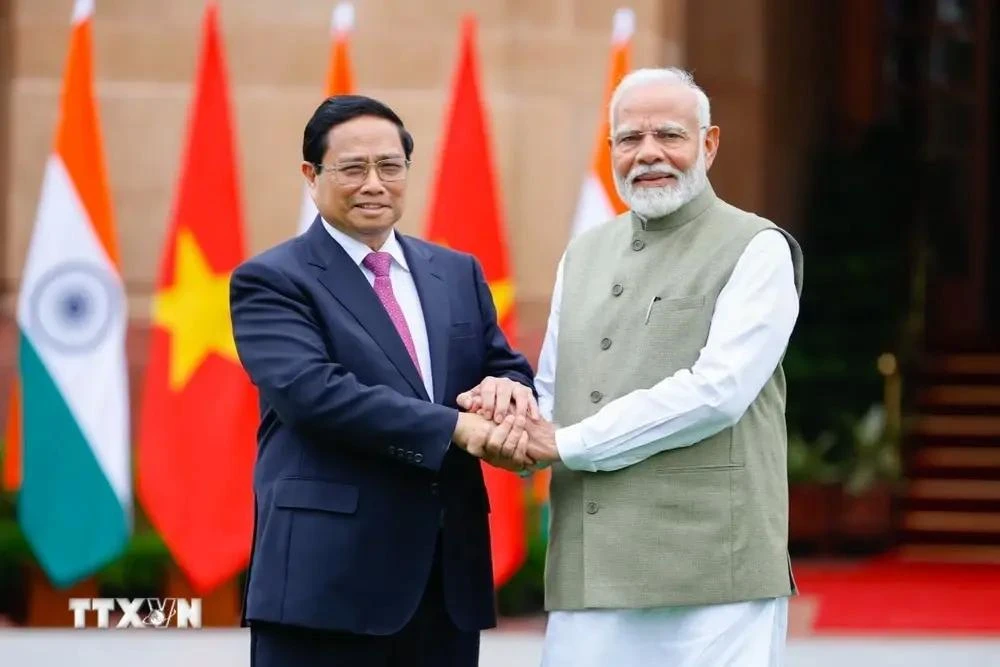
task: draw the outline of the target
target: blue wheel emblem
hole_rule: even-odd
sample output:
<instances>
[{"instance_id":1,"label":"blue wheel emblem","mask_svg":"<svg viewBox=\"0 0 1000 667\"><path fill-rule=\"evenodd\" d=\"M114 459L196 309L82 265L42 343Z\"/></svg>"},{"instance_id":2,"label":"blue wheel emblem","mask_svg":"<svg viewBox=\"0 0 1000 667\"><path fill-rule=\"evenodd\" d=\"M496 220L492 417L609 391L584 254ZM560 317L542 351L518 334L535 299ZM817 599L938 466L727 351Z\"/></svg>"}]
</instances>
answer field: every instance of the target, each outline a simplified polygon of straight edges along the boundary
<instances>
[{"instance_id":1,"label":"blue wheel emblem","mask_svg":"<svg viewBox=\"0 0 1000 667\"><path fill-rule=\"evenodd\" d=\"M76 354L92 351L104 341L112 324L120 314L122 307L122 290L120 284L104 268L94 264L78 262L59 265L42 276L30 297L30 326L40 343L49 345L65 353Z\"/></svg>"}]
</instances>

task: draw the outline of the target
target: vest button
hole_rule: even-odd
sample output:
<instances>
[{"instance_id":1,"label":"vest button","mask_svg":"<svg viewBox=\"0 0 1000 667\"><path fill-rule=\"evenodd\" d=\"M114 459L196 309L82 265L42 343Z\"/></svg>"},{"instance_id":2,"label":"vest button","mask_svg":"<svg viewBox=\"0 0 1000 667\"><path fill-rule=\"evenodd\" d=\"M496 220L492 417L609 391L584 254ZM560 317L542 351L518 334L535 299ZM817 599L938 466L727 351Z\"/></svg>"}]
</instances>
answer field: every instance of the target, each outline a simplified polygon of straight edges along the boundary
<instances>
[{"instance_id":1,"label":"vest button","mask_svg":"<svg viewBox=\"0 0 1000 667\"><path fill-rule=\"evenodd\" d=\"M634 239L632 242L632 249L635 251L639 251L643 249L645 245L644 241L640 239Z\"/></svg>"},{"instance_id":2,"label":"vest button","mask_svg":"<svg viewBox=\"0 0 1000 667\"><path fill-rule=\"evenodd\" d=\"M591 391L590 398L593 403L599 403L602 398L601 392L597 391Z\"/></svg>"},{"instance_id":3,"label":"vest button","mask_svg":"<svg viewBox=\"0 0 1000 667\"><path fill-rule=\"evenodd\" d=\"M611 340L608 338L603 338L601 341L600 346L602 350L606 350L610 348L611 344Z\"/></svg>"},{"instance_id":4,"label":"vest button","mask_svg":"<svg viewBox=\"0 0 1000 667\"><path fill-rule=\"evenodd\" d=\"M622 294L623 290L623 286L620 284L615 284L612 288L611 292L615 296L619 296Z\"/></svg>"},{"instance_id":5,"label":"vest button","mask_svg":"<svg viewBox=\"0 0 1000 667\"><path fill-rule=\"evenodd\" d=\"M586 512L592 515L597 513L599 508L597 503L593 501L586 502Z\"/></svg>"}]
</instances>

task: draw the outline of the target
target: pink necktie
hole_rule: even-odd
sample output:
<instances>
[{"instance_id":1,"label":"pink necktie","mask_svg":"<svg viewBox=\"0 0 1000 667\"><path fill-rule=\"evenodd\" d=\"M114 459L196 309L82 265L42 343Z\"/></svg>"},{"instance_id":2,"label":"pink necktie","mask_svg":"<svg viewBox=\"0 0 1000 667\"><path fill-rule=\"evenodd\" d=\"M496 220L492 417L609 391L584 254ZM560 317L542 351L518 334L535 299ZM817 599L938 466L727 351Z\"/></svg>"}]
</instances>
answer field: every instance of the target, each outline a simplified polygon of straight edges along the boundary
<instances>
[{"instance_id":1,"label":"pink necktie","mask_svg":"<svg viewBox=\"0 0 1000 667\"><path fill-rule=\"evenodd\" d=\"M410 355L418 374L422 376L413 341L402 310L394 295L390 278L391 254L384 252L372 252L363 259L363 265L375 274L374 289L383 305Z\"/></svg>"}]
</instances>

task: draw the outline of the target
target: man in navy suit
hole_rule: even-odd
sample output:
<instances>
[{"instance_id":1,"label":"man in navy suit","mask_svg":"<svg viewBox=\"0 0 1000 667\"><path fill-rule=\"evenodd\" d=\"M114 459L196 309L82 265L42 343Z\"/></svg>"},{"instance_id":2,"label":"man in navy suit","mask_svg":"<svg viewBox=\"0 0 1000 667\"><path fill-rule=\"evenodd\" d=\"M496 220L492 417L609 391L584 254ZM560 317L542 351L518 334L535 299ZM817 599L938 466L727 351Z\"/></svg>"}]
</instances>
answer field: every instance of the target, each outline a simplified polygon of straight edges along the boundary
<instances>
[{"instance_id":1,"label":"man in navy suit","mask_svg":"<svg viewBox=\"0 0 1000 667\"><path fill-rule=\"evenodd\" d=\"M495 625L487 498L479 459L516 471L531 463L526 457L525 416L537 416L532 370L524 356L512 350L499 328L491 294L476 258L403 235L393 228L403 213L413 140L396 113L366 96L340 96L325 100L305 127L302 170L320 214L308 230L242 264L231 277L231 316L239 358L261 395L258 453L254 476L255 528L244 605L244 624L251 626L251 663L259 667L310 665L472 667L478 663L479 631ZM489 409L472 413L457 409L455 397L477 386ZM494 460L486 451L504 451Z\"/></svg>"}]
</instances>

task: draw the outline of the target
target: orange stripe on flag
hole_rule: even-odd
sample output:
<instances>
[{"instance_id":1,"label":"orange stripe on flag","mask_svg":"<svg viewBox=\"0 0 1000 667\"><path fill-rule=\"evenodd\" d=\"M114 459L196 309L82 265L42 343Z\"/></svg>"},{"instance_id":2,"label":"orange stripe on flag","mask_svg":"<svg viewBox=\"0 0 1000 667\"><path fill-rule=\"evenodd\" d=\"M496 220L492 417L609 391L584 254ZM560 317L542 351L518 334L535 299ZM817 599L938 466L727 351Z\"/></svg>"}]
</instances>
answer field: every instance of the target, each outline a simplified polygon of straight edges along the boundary
<instances>
[{"instance_id":1,"label":"orange stripe on flag","mask_svg":"<svg viewBox=\"0 0 1000 667\"><path fill-rule=\"evenodd\" d=\"M592 158L592 167L594 175L600 180L610 203L617 214L625 212L627 207L618 196L613 179L611 159L608 141L611 131L608 119L608 113L611 97L618 84L630 69L630 46L628 41L613 44L610 57L610 65L603 103L601 120Z\"/></svg>"},{"instance_id":2,"label":"orange stripe on flag","mask_svg":"<svg viewBox=\"0 0 1000 667\"><path fill-rule=\"evenodd\" d=\"M83 203L97 234L113 264L119 267L119 251L112 220L110 192L93 89L92 40L91 18L74 23L60 109L61 118L56 139L56 149L62 159Z\"/></svg>"},{"instance_id":3,"label":"orange stripe on flag","mask_svg":"<svg viewBox=\"0 0 1000 667\"><path fill-rule=\"evenodd\" d=\"M354 92L354 84L349 50L350 42L348 33L337 34L331 47L330 59L327 76L327 92L329 96L348 94Z\"/></svg>"}]
</instances>

